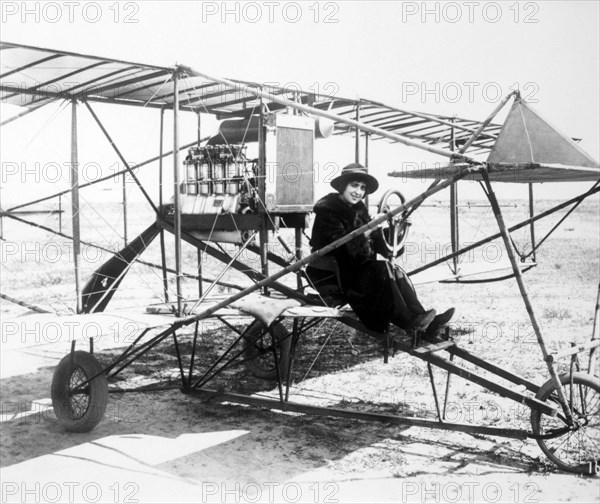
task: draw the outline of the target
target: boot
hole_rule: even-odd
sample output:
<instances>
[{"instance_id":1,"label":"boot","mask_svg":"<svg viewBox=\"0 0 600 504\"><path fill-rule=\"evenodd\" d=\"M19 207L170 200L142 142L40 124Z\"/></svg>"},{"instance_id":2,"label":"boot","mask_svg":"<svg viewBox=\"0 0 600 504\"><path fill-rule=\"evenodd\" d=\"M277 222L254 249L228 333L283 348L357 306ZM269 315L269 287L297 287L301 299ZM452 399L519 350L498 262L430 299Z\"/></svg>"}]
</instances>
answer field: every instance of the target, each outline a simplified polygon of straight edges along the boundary
<instances>
[{"instance_id":1,"label":"boot","mask_svg":"<svg viewBox=\"0 0 600 504\"><path fill-rule=\"evenodd\" d=\"M410 322L408 329L416 331L420 330L424 330L434 321L436 314L436 310L432 309L414 317Z\"/></svg>"},{"instance_id":2,"label":"boot","mask_svg":"<svg viewBox=\"0 0 600 504\"><path fill-rule=\"evenodd\" d=\"M452 318L455 312L455 308L450 308L441 314L436 316L433 320L429 325L425 333L424 338L430 341L436 338L438 331L449 322Z\"/></svg>"}]
</instances>

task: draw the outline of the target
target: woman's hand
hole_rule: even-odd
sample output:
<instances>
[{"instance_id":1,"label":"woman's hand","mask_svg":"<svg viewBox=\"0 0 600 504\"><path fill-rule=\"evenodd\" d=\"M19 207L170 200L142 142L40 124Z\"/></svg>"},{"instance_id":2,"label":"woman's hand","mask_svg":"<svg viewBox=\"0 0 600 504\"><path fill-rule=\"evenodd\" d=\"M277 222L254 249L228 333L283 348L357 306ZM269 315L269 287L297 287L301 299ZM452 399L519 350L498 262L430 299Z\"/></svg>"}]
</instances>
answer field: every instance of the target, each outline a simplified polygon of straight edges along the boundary
<instances>
[{"instance_id":1,"label":"woman's hand","mask_svg":"<svg viewBox=\"0 0 600 504\"><path fill-rule=\"evenodd\" d=\"M364 234L365 237L367 237L375 231L382 228L386 225L386 221L382 222L376 226L367 230ZM386 215L386 213L380 213L375 215L371 221L371 222L376 219Z\"/></svg>"},{"instance_id":2,"label":"woman's hand","mask_svg":"<svg viewBox=\"0 0 600 504\"><path fill-rule=\"evenodd\" d=\"M374 220L380 218L387 215L389 213L387 212L382 212L377 214L371 219ZM379 225L380 227L383 223Z\"/></svg>"}]
</instances>

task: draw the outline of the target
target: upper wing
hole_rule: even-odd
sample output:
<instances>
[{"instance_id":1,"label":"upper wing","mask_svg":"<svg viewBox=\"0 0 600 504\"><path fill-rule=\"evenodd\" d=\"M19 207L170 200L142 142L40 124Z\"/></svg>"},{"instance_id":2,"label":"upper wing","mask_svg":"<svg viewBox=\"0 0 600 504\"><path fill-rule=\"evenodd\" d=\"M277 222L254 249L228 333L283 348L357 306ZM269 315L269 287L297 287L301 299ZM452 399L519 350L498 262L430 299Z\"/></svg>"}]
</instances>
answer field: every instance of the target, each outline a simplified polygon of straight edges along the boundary
<instances>
[{"instance_id":1,"label":"upper wing","mask_svg":"<svg viewBox=\"0 0 600 504\"><path fill-rule=\"evenodd\" d=\"M173 108L177 91L180 109L213 114L219 118L242 117L256 113L260 100L252 90L265 90L272 96L289 101L290 106L296 103L336 114L340 119L356 119L363 125L372 127L451 152L450 143L453 134L456 145L467 140L481 123L476 121L453 117L447 117L404 110L368 99L350 99L246 81L234 80L238 87L232 88L221 81L204 77L190 69L187 73L185 67L162 67L5 42L0 42L0 87L3 102L28 108L39 107L58 99L76 99L159 108ZM469 154L489 151L495 142L501 126L490 123L468 150ZM355 127L337 119L333 128L336 134L354 133ZM275 111L286 107L281 102L265 101L269 110ZM370 130L372 138L384 137ZM175 85L174 71L180 75Z\"/></svg>"}]
</instances>

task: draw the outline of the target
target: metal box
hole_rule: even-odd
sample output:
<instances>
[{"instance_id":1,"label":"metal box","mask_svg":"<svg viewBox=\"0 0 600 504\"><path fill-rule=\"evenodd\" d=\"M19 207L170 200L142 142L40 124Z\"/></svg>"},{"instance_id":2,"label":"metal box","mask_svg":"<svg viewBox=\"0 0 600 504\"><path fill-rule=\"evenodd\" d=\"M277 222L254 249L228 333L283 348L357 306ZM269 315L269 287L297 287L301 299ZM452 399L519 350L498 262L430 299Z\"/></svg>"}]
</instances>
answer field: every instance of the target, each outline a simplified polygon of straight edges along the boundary
<instances>
[{"instance_id":1,"label":"metal box","mask_svg":"<svg viewBox=\"0 0 600 504\"><path fill-rule=\"evenodd\" d=\"M278 213L311 212L314 204L314 133L315 124L314 119L308 117L288 114L272 114L268 116L265 141L266 170L265 191L265 204L268 211Z\"/></svg>"}]
</instances>

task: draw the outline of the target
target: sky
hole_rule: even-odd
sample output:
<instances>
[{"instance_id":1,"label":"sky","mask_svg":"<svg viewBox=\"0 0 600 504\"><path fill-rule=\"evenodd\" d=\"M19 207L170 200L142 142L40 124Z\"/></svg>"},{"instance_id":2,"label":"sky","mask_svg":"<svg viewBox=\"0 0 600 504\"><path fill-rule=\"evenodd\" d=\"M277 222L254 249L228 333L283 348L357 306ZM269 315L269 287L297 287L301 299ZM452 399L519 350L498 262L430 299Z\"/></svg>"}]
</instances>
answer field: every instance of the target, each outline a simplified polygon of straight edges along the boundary
<instances>
[{"instance_id":1,"label":"sky","mask_svg":"<svg viewBox=\"0 0 600 504\"><path fill-rule=\"evenodd\" d=\"M600 61L600 3L596 1L418 2L408 1L290 2L278 1L250 2L146 1L126 2L2 2L2 40L136 62L169 66L180 63L212 75L299 86L351 98L365 97L404 109L483 120L510 91L516 87L541 115L571 137L582 138L580 145L596 159L600 158ZM1 134L2 162L33 163L68 159L70 112L49 107L3 127ZM157 152L158 112L145 110L127 110L99 107L97 111L128 158L141 162ZM399 187L413 197L427 187L421 182L400 182L385 175L408 161L430 165L434 159L412 149L377 141L370 150L370 171L387 187ZM81 159L100 159L104 170L110 169L113 155L91 120L81 112L79 122ZM353 139L320 141L316 154L322 163L332 161L342 166L354 160ZM12 177L3 174L2 206L17 196L7 185L25 181L31 194L42 191L43 182L20 173ZM590 184L544 184L535 190L539 197L560 198L580 192ZM195 138L195 118L183 119L183 139ZM526 188L503 184L498 195L523 196ZM460 189L464 197L482 198L477 186ZM2 106L3 118L15 112L12 107ZM317 193L327 192L329 187L318 186ZM501 122L508 107L497 118Z\"/></svg>"}]
</instances>

